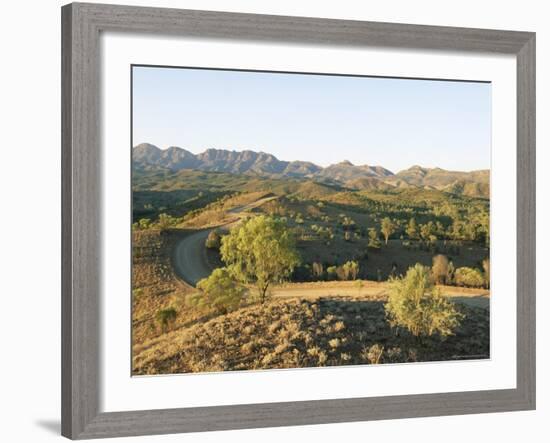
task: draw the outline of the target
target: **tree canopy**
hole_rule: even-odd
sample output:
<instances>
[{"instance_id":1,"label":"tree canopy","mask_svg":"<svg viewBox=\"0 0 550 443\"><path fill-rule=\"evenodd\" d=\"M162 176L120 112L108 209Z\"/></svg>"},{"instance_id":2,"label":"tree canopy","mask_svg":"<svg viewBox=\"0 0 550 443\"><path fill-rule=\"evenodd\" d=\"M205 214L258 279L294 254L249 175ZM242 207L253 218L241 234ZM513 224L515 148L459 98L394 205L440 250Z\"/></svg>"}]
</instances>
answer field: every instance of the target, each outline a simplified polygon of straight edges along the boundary
<instances>
[{"instance_id":1,"label":"tree canopy","mask_svg":"<svg viewBox=\"0 0 550 443\"><path fill-rule=\"evenodd\" d=\"M382 220L381 225L381 231L384 236L385 242L386 246L387 245L389 237L395 232L395 226L391 219L388 217L386 217Z\"/></svg>"},{"instance_id":2,"label":"tree canopy","mask_svg":"<svg viewBox=\"0 0 550 443\"><path fill-rule=\"evenodd\" d=\"M197 304L209 306L220 312L226 312L239 306L239 305L244 298L246 293L246 288L233 278L226 268L217 268L208 277L201 280L197 283L197 287L201 292L200 300L197 300Z\"/></svg>"},{"instance_id":3,"label":"tree canopy","mask_svg":"<svg viewBox=\"0 0 550 443\"><path fill-rule=\"evenodd\" d=\"M261 215L247 220L240 225L232 229L229 234L222 238L220 251L222 259L226 264L229 272L242 282L246 284L254 284L258 291L258 296L261 303L265 302L267 298L267 291L270 284L284 281L300 263L300 258L295 247L295 240L284 222L275 218Z\"/></svg>"}]
</instances>

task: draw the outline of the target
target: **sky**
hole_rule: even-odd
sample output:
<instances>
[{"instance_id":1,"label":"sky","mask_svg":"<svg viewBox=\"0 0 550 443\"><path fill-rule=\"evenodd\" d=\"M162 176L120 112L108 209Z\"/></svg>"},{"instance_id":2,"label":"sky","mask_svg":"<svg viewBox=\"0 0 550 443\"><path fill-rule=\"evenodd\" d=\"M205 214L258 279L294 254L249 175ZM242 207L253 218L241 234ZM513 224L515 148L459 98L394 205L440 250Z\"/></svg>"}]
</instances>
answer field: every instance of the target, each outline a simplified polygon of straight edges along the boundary
<instances>
[{"instance_id":1,"label":"sky","mask_svg":"<svg viewBox=\"0 0 550 443\"><path fill-rule=\"evenodd\" d=\"M358 165L366 164L383 166L395 172L415 165L465 171L490 168L491 139L491 84L487 83L278 73L133 66L133 144L150 143L164 149L175 145L197 154L209 148L268 152L283 161L302 160L325 166L347 160Z\"/></svg>"}]
</instances>

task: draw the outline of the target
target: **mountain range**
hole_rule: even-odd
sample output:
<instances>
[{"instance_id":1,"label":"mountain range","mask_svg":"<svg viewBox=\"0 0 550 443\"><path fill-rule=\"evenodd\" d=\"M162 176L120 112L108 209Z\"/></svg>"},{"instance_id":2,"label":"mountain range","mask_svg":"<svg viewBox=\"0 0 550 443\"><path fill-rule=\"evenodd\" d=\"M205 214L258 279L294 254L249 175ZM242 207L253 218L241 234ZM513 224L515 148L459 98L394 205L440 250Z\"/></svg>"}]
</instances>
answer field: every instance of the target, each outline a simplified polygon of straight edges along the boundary
<instances>
[{"instance_id":1,"label":"mountain range","mask_svg":"<svg viewBox=\"0 0 550 443\"><path fill-rule=\"evenodd\" d=\"M184 169L190 169L211 172L221 172L273 178L289 178L306 179L362 190L368 189L387 190L415 187L438 190L475 197L489 198L489 170L480 170L468 172L446 170L439 168L427 168L416 165L402 171L395 173L381 166L363 165L355 165L347 160L327 167L322 167L308 161L283 161L268 153L247 150L243 151L235 151L219 149L209 149L197 155L178 147L173 147L163 150L149 143L143 143L134 147L132 158L134 168L142 171L161 170L178 171Z\"/></svg>"}]
</instances>

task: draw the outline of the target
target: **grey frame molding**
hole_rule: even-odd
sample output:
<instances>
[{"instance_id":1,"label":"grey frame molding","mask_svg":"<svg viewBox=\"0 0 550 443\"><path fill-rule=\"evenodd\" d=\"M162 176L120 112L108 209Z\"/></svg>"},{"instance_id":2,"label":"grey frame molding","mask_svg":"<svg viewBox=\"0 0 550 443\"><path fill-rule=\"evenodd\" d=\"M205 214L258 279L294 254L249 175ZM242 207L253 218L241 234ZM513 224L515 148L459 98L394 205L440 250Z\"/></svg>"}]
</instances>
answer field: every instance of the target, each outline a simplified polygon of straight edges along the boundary
<instances>
[{"instance_id":1,"label":"grey frame molding","mask_svg":"<svg viewBox=\"0 0 550 443\"><path fill-rule=\"evenodd\" d=\"M62 7L62 435L75 439L330 423L400 418L526 410L535 409L535 33L278 16L77 3ZM361 47L374 46L510 54L517 58L517 389L347 399L155 410L108 412L100 412L99 347L100 323L100 195L101 183L99 82L100 76L99 34L104 31L165 34L214 38L323 44Z\"/></svg>"}]
</instances>

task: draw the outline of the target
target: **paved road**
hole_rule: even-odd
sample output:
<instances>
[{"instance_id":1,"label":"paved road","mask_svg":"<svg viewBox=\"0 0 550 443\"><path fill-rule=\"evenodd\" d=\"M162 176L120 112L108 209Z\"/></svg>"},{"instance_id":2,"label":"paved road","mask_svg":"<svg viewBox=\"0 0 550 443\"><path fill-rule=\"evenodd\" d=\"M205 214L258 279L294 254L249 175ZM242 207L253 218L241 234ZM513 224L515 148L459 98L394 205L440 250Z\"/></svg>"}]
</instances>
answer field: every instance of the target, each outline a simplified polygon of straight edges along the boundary
<instances>
[{"instance_id":1,"label":"paved road","mask_svg":"<svg viewBox=\"0 0 550 443\"><path fill-rule=\"evenodd\" d=\"M208 276L213 270L207 259L207 252L205 246L205 242L210 232L215 229L228 229L237 223L242 218L248 215L247 211L260 205L266 202L278 198L275 196L270 196L258 200L252 203L242 206L236 207L228 211L235 216L235 220L226 224L197 231L190 234L179 241L175 248L173 264L176 275L189 284L195 286L199 280Z\"/></svg>"},{"instance_id":2,"label":"paved road","mask_svg":"<svg viewBox=\"0 0 550 443\"><path fill-rule=\"evenodd\" d=\"M206 254L205 242L209 233L213 229L205 229L207 230L198 231L189 235L184 238L176 245L175 252L174 262L173 262L175 273L186 282L194 286L199 280L208 276L211 272L211 268L208 262Z\"/></svg>"}]
</instances>

